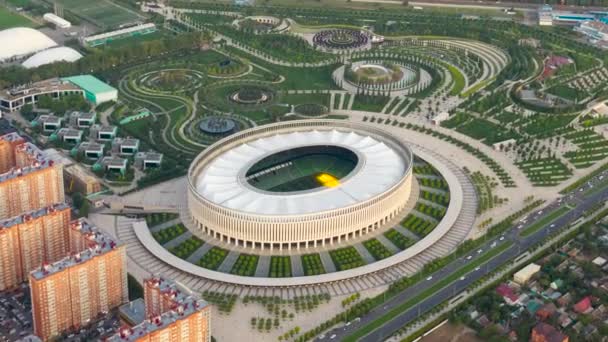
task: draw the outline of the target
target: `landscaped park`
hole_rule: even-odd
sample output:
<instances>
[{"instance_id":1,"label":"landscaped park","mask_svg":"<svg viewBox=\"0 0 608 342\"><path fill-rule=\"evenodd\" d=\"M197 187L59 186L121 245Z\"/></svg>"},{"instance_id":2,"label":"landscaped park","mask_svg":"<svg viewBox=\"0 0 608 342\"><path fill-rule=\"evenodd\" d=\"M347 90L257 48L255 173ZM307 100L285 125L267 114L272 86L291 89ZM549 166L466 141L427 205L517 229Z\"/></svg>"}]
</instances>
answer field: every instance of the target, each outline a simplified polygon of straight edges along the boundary
<instances>
[{"instance_id":1,"label":"landscaped park","mask_svg":"<svg viewBox=\"0 0 608 342\"><path fill-rule=\"evenodd\" d=\"M146 221L153 245L209 278L175 269L176 278L182 276L225 316L238 306L249 316L236 326L256 338L307 342L341 323L351 322L371 310L381 310L386 300L421 287L449 264L475 254L477 258L385 314L392 317L413 306L511 247L509 239L493 249L480 248L489 239L498 239L536 208L558 197L561 190L579 186L608 167L607 110L599 107L608 97L608 56L556 28L537 28L492 16L464 19L458 14L405 9L397 11L379 5L373 10L337 9L319 6L267 6L243 7L217 2L195 1L170 1L171 11L152 8L164 24L158 38L95 50L100 62L90 62L92 53L77 68L90 69L119 90L119 105L113 107L108 120L119 125L121 133L140 139L143 145L163 153L171 166L151 181L140 184L141 201L154 200L156 205L182 209L187 206L177 198L183 177L194 158L217 141L249 128L292 120L333 119L360 122L387 132L413 146L412 174L414 187L403 216L394 217L372 233L316 247L263 250L235 245L213 235L205 235L184 213L147 215ZM62 0L75 14L104 28L139 19L138 13L118 9L113 2L101 1L91 8L70 0ZM526 238L571 212L568 206L552 211L546 219L515 234ZM342 302L323 318L306 316L312 323L301 326L291 321L299 315L315 316L331 296L339 296ZM136 120L124 120L141 108L151 113ZM265 286L258 283L284 284L306 280L306 285ZM158 256L139 246L137 251L158 262ZM244 286L223 281L223 277L248 283ZM399 259L424 245L426 251ZM150 274L161 263L150 262ZM95 15L104 11L113 14L104 18ZM44 68L36 76L53 74ZM330 279L316 284L311 279Z\"/></svg>"}]
</instances>

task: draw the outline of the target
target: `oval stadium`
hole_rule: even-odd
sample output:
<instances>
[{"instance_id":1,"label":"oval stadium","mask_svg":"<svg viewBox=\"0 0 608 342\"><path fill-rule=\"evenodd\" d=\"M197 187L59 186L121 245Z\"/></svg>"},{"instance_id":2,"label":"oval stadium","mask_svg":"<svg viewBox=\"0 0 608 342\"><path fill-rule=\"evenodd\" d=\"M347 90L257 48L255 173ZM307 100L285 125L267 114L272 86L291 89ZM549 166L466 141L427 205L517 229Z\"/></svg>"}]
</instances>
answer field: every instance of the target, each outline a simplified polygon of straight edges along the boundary
<instances>
[{"instance_id":1,"label":"oval stadium","mask_svg":"<svg viewBox=\"0 0 608 342\"><path fill-rule=\"evenodd\" d=\"M188 173L188 205L191 216L198 229L219 240L237 246L257 249L286 250L332 245L372 232L403 213L411 193L413 153L406 145L380 130L366 125L333 120L308 120L274 124L244 131L221 140L202 152L193 162Z\"/></svg>"}]
</instances>

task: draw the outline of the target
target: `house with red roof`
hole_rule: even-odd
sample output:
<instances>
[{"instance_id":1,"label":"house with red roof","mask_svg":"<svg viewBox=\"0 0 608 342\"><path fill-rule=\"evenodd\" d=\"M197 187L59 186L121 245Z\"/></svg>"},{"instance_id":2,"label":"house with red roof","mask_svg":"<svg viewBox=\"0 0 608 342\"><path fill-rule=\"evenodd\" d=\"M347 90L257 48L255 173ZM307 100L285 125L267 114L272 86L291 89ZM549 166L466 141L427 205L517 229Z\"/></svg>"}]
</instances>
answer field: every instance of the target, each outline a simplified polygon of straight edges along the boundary
<instances>
[{"instance_id":1,"label":"house with red roof","mask_svg":"<svg viewBox=\"0 0 608 342\"><path fill-rule=\"evenodd\" d=\"M574 311L580 314L586 314L592 311L593 309L591 301L591 297L587 296L573 306Z\"/></svg>"},{"instance_id":2,"label":"house with red roof","mask_svg":"<svg viewBox=\"0 0 608 342\"><path fill-rule=\"evenodd\" d=\"M505 285L504 283L499 285L496 289L497 294L501 296L505 301L507 304L512 306L517 304L519 297L514 291L513 289L506 284Z\"/></svg>"},{"instance_id":3,"label":"house with red roof","mask_svg":"<svg viewBox=\"0 0 608 342\"><path fill-rule=\"evenodd\" d=\"M563 334L551 325L542 322L539 323L533 328L531 337L529 342L569 342L569 337Z\"/></svg>"}]
</instances>

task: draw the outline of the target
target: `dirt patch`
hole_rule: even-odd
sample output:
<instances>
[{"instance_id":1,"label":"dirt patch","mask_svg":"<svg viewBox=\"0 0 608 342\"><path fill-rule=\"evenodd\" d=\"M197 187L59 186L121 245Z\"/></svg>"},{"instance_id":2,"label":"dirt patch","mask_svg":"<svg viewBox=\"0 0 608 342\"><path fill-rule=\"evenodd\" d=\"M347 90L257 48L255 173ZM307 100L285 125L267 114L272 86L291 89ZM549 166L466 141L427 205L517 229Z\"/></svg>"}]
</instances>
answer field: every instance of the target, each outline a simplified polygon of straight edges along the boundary
<instances>
[{"instance_id":1,"label":"dirt patch","mask_svg":"<svg viewBox=\"0 0 608 342\"><path fill-rule=\"evenodd\" d=\"M420 342L483 342L483 340L477 337L475 331L463 325L454 325L447 323L442 326L429 335L421 339Z\"/></svg>"}]
</instances>

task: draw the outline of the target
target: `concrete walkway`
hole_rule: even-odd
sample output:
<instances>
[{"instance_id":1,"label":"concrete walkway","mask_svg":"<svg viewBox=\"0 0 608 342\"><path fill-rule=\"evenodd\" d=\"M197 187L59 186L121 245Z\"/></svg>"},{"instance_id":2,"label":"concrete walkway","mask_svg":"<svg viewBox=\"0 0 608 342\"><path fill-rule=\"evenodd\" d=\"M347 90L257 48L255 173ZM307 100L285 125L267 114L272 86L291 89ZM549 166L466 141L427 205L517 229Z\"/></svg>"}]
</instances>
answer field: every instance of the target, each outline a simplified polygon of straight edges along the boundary
<instances>
[{"instance_id":1,"label":"concrete walkway","mask_svg":"<svg viewBox=\"0 0 608 342\"><path fill-rule=\"evenodd\" d=\"M362 244L358 243L359 244L354 244L353 246L361 256L366 264L369 264L375 262L376 260L371 254Z\"/></svg>"},{"instance_id":2,"label":"concrete walkway","mask_svg":"<svg viewBox=\"0 0 608 342\"><path fill-rule=\"evenodd\" d=\"M181 221L178 217L177 219L170 220L166 222L159 224L150 228L150 231L154 233L164 229L178 224L182 222Z\"/></svg>"},{"instance_id":3,"label":"concrete walkway","mask_svg":"<svg viewBox=\"0 0 608 342\"><path fill-rule=\"evenodd\" d=\"M336 268L328 252L320 252L320 258L326 272L328 273L335 272Z\"/></svg>"},{"instance_id":4,"label":"concrete walkway","mask_svg":"<svg viewBox=\"0 0 608 342\"><path fill-rule=\"evenodd\" d=\"M267 277L269 274L271 258L270 256L265 255L259 257L258 263L255 274L256 277Z\"/></svg>"},{"instance_id":5,"label":"concrete walkway","mask_svg":"<svg viewBox=\"0 0 608 342\"><path fill-rule=\"evenodd\" d=\"M198 249L189 257L188 257L187 261L194 264L198 263L198 261L214 246L208 243L205 243Z\"/></svg>"},{"instance_id":6,"label":"concrete walkway","mask_svg":"<svg viewBox=\"0 0 608 342\"><path fill-rule=\"evenodd\" d=\"M292 256L290 259L292 272L292 276L303 276L305 275L301 258L301 256Z\"/></svg>"},{"instance_id":7,"label":"concrete walkway","mask_svg":"<svg viewBox=\"0 0 608 342\"><path fill-rule=\"evenodd\" d=\"M230 251L228 255L219 267L218 271L226 273L230 273L230 272L236 261L238 259L239 253L234 251Z\"/></svg>"},{"instance_id":8,"label":"concrete walkway","mask_svg":"<svg viewBox=\"0 0 608 342\"><path fill-rule=\"evenodd\" d=\"M179 245L188 239L193 236L191 232L188 231L183 234L171 240L164 244L162 246L166 249L170 249Z\"/></svg>"},{"instance_id":9,"label":"concrete walkway","mask_svg":"<svg viewBox=\"0 0 608 342\"><path fill-rule=\"evenodd\" d=\"M414 241L418 241L420 239L417 235L400 225L397 225L392 228L394 229L408 238Z\"/></svg>"},{"instance_id":10,"label":"concrete walkway","mask_svg":"<svg viewBox=\"0 0 608 342\"><path fill-rule=\"evenodd\" d=\"M390 251L394 254L400 251L400 249L396 246L388 239L383 235L381 234L382 235L377 235L375 238L382 244Z\"/></svg>"}]
</instances>

